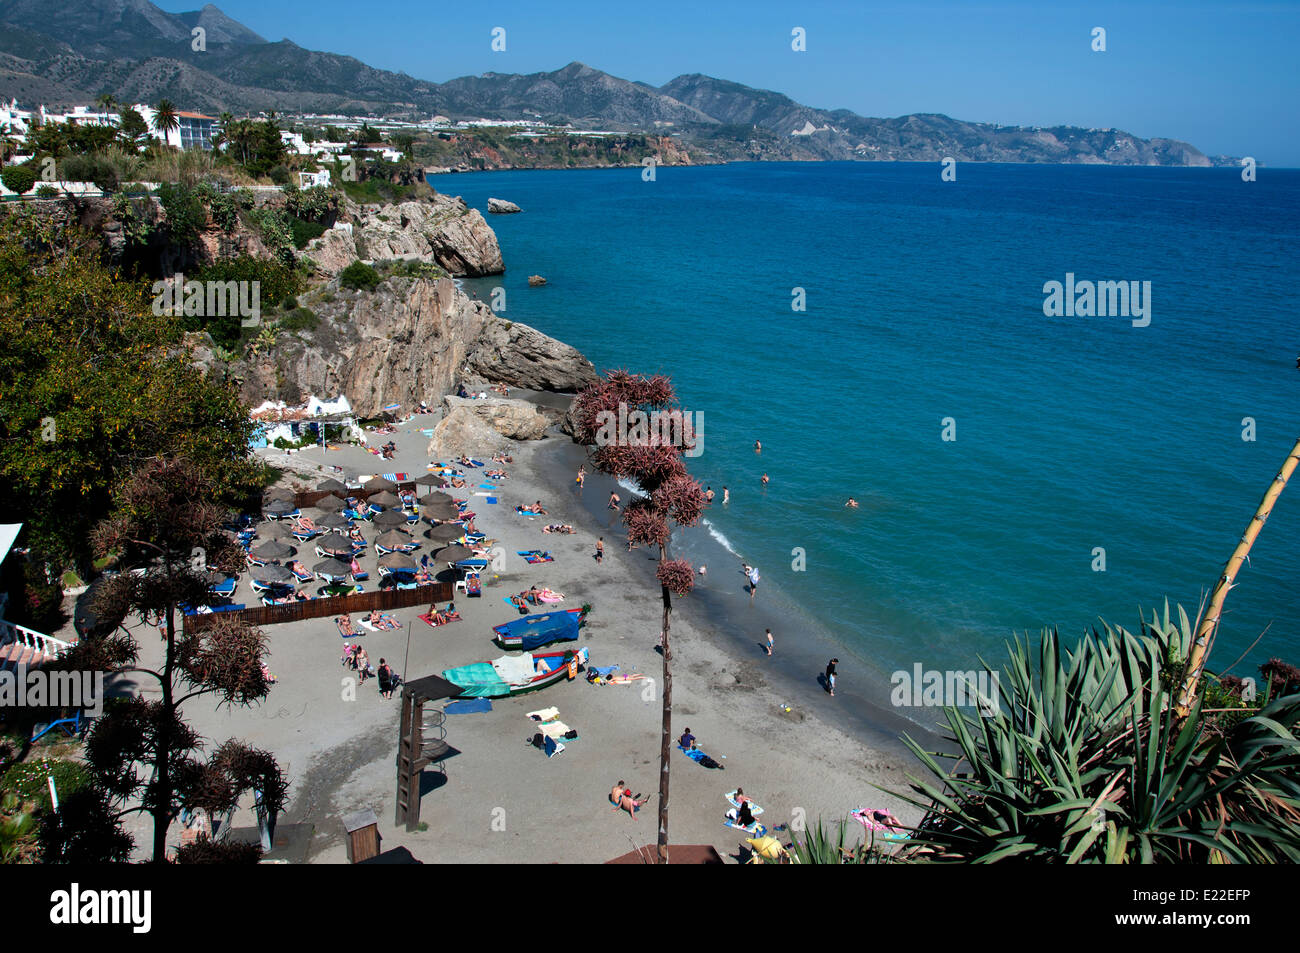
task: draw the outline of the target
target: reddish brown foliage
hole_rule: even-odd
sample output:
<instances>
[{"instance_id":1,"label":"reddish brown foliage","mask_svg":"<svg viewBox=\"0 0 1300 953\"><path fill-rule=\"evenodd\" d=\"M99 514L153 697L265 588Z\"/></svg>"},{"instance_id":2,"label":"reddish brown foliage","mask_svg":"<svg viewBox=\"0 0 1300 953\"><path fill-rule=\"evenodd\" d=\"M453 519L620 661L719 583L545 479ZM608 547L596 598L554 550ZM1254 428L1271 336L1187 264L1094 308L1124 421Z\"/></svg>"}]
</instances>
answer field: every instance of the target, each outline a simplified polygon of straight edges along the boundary
<instances>
[{"instance_id":1,"label":"reddish brown foliage","mask_svg":"<svg viewBox=\"0 0 1300 953\"><path fill-rule=\"evenodd\" d=\"M701 485L687 474L683 466L680 471L665 481L652 493L652 500L657 508L667 513L669 517L682 526L694 526L700 521L705 503L705 496Z\"/></svg>"},{"instance_id":2,"label":"reddish brown foliage","mask_svg":"<svg viewBox=\"0 0 1300 953\"><path fill-rule=\"evenodd\" d=\"M663 513L646 500L641 499L631 503L625 508L623 520L627 528L629 540L636 545L648 545L657 547L665 545L670 537L670 530Z\"/></svg>"},{"instance_id":3,"label":"reddish brown foliage","mask_svg":"<svg viewBox=\"0 0 1300 953\"><path fill-rule=\"evenodd\" d=\"M692 591L695 579L695 573L690 563L684 559L673 559L660 562L656 572L656 576L659 582L670 591L680 596L684 596Z\"/></svg>"}]
</instances>

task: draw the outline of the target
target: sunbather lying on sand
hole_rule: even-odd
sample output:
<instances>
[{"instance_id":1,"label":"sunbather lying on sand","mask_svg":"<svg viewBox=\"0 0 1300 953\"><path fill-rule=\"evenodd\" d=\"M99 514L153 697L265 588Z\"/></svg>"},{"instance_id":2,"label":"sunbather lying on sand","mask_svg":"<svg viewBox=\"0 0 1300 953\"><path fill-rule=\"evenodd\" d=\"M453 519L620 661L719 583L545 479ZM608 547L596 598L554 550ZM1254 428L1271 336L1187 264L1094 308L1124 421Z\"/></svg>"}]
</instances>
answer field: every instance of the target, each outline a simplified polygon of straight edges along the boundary
<instances>
[{"instance_id":1,"label":"sunbather lying on sand","mask_svg":"<svg viewBox=\"0 0 1300 953\"><path fill-rule=\"evenodd\" d=\"M617 804L618 808L626 811L634 821L636 818L635 813L636 809L647 802L648 798L642 800L641 795L633 796L629 793L625 791Z\"/></svg>"},{"instance_id":2,"label":"sunbather lying on sand","mask_svg":"<svg viewBox=\"0 0 1300 953\"><path fill-rule=\"evenodd\" d=\"M549 515L542 505L540 501L537 501L533 504L527 504L518 506L518 512L539 515Z\"/></svg>"},{"instance_id":3,"label":"sunbather lying on sand","mask_svg":"<svg viewBox=\"0 0 1300 953\"><path fill-rule=\"evenodd\" d=\"M462 488L467 485L465 480L458 477L452 476L450 480L450 486L457 488Z\"/></svg>"},{"instance_id":4,"label":"sunbather lying on sand","mask_svg":"<svg viewBox=\"0 0 1300 953\"><path fill-rule=\"evenodd\" d=\"M428 614L432 624L437 625L445 624L451 621L459 621L461 618L460 614L454 609L454 603L449 603L446 610L438 610L436 605L431 605Z\"/></svg>"},{"instance_id":5,"label":"sunbather lying on sand","mask_svg":"<svg viewBox=\"0 0 1300 953\"><path fill-rule=\"evenodd\" d=\"M519 610L521 614L527 614L528 608L525 598L525 593L508 597L510 602Z\"/></svg>"},{"instance_id":6,"label":"sunbather lying on sand","mask_svg":"<svg viewBox=\"0 0 1300 953\"><path fill-rule=\"evenodd\" d=\"M393 629L398 627L397 621L390 616L380 614L379 610L376 609L371 611L367 621L378 629Z\"/></svg>"},{"instance_id":7,"label":"sunbather lying on sand","mask_svg":"<svg viewBox=\"0 0 1300 953\"><path fill-rule=\"evenodd\" d=\"M493 462L506 464L514 462L512 456L502 453L497 453L492 458Z\"/></svg>"},{"instance_id":8,"label":"sunbather lying on sand","mask_svg":"<svg viewBox=\"0 0 1300 953\"><path fill-rule=\"evenodd\" d=\"M566 534L571 534L575 531L572 525L564 524L551 524L543 528L543 533Z\"/></svg>"},{"instance_id":9,"label":"sunbather lying on sand","mask_svg":"<svg viewBox=\"0 0 1300 953\"><path fill-rule=\"evenodd\" d=\"M506 471L499 469L484 470L484 475L493 479L504 479L508 477L508 475Z\"/></svg>"},{"instance_id":10,"label":"sunbather lying on sand","mask_svg":"<svg viewBox=\"0 0 1300 953\"><path fill-rule=\"evenodd\" d=\"M357 634L354 629L349 615L343 615L335 619L342 635L347 636L354 636Z\"/></svg>"}]
</instances>

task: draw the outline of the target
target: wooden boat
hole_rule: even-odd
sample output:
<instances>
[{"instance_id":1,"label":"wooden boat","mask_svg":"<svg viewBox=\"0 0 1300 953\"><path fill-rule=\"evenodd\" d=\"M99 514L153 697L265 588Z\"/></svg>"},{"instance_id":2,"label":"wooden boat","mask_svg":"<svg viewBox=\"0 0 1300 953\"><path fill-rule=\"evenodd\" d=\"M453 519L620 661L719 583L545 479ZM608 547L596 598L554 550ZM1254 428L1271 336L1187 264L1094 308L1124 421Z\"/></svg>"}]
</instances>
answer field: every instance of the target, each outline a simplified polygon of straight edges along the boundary
<instances>
[{"instance_id":1,"label":"wooden boat","mask_svg":"<svg viewBox=\"0 0 1300 953\"><path fill-rule=\"evenodd\" d=\"M504 656L496 660L479 662L443 671L441 676L461 688L460 697L501 697L519 695L546 687L564 679L576 679L578 666L586 664L589 649L583 647L543 653L526 653L516 656Z\"/></svg>"},{"instance_id":2,"label":"wooden boat","mask_svg":"<svg viewBox=\"0 0 1300 953\"><path fill-rule=\"evenodd\" d=\"M590 606L528 615L494 627L495 641L505 649L531 651L559 641L576 641Z\"/></svg>"}]
</instances>

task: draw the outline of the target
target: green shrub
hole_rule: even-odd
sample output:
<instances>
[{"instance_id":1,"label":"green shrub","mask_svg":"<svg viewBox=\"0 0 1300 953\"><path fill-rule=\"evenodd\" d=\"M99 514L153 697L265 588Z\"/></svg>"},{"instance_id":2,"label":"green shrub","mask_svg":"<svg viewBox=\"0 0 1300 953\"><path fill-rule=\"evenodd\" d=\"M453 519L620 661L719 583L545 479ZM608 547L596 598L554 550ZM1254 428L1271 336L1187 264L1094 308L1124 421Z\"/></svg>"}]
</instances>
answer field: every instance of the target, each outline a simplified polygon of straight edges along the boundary
<instances>
[{"instance_id":1,"label":"green shrub","mask_svg":"<svg viewBox=\"0 0 1300 953\"><path fill-rule=\"evenodd\" d=\"M281 308L286 311L291 311L299 307L299 304L295 296L286 296L281 303Z\"/></svg>"},{"instance_id":2,"label":"green shrub","mask_svg":"<svg viewBox=\"0 0 1300 953\"><path fill-rule=\"evenodd\" d=\"M36 191L36 196L40 198L54 198L58 197L60 193L58 189L52 186L46 184L38 187Z\"/></svg>"},{"instance_id":3,"label":"green shrub","mask_svg":"<svg viewBox=\"0 0 1300 953\"><path fill-rule=\"evenodd\" d=\"M326 230L325 226L319 223L304 220L295 216L290 218L289 227L295 249L304 249L309 242L323 234Z\"/></svg>"},{"instance_id":4,"label":"green shrub","mask_svg":"<svg viewBox=\"0 0 1300 953\"><path fill-rule=\"evenodd\" d=\"M270 171L269 176L274 183L278 185L286 185L290 183L291 177L289 169L284 164L280 164L273 167Z\"/></svg>"},{"instance_id":5,"label":"green shrub","mask_svg":"<svg viewBox=\"0 0 1300 953\"><path fill-rule=\"evenodd\" d=\"M6 166L0 174L0 181L10 190L21 195L31 190L38 178L36 171L27 164Z\"/></svg>"},{"instance_id":6,"label":"green shrub","mask_svg":"<svg viewBox=\"0 0 1300 953\"><path fill-rule=\"evenodd\" d=\"M63 798L89 784L91 777L88 767L80 762L61 760L39 760L13 764L0 780L0 789L15 793L21 801L35 802L46 811L52 807L49 791L48 777L53 777L59 797Z\"/></svg>"},{"instance_id":7,"label":"green shrub","mask_svg":"<svg viewBox=\"0 0 1300 953\"><path fill-rule=\"evenodd\" d=\"M282 329L290 331L305 330L315 330L319 325L319 319L312 310L304 307L299 307L280 319L277 325Z\"/></svg>"},{"instance_id":8,"label":"green shrub","mask_svg":"<svg viewBox=\"0 0 1300 953\"><path fill-rule=\"evenodd\" d=\"M381 279L377 271L372 267L357 260L340 273L340 285L355 290L371 290L380 283Z\"/></svg>"}]
</instances>

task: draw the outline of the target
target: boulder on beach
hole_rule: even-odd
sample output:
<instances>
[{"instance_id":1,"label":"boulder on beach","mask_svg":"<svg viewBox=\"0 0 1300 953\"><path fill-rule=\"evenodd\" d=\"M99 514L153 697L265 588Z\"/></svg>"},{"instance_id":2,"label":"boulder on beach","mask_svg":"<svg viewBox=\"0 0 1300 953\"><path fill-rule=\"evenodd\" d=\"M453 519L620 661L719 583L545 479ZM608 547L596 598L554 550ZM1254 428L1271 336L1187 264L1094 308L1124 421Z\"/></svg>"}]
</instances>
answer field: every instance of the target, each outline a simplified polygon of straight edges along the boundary
<instances>
[{"instance_id":1,"label":"boulder on beach","mask_svg":"<svg viewBox=\"0 0 1300 953\"><path fill-rule=\"evenodd\" d=\"M443 423L465 417L472 416L484 422L496 433L514 440L531 440L544 438L551 422L533 403L523 400L499 397L468 399L448 395L442 399L445 408Z\"/></svg>"},{"instance_id":2,"label":"boulder on beach","mask_svg":"<svg viewBox=\"0 0 1300 953\"><path fill-rule=\"evenodd\" d=\"M530 287L535 287L542 286L547 284L547 279L539 275L531 275L528 279L528 283Z\"/></svg>"},{"instance_id":3,"label":"boulder on beach","mask_svg":"<svg viewBox=\"0 0 1300 953\"><path fill-rule=\"evenodd\" d=\"M518 213L523 210L516 204L509 201L496 198L489 198L488 203L488 209L489 213L501 214Z\"/></svg>"}]
</instances>

